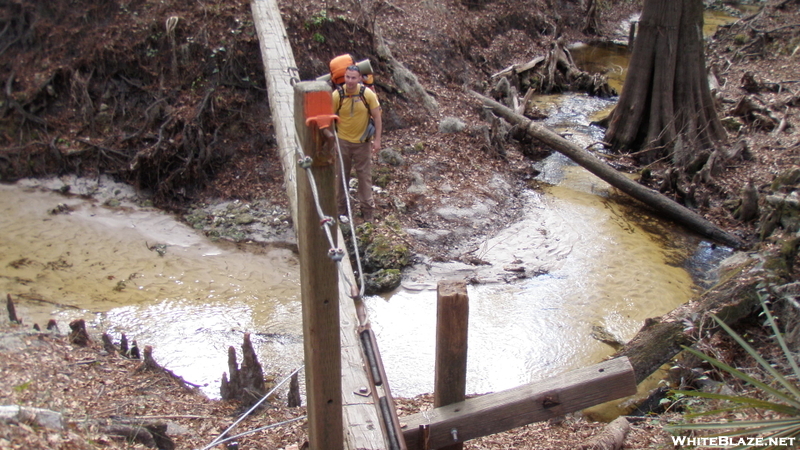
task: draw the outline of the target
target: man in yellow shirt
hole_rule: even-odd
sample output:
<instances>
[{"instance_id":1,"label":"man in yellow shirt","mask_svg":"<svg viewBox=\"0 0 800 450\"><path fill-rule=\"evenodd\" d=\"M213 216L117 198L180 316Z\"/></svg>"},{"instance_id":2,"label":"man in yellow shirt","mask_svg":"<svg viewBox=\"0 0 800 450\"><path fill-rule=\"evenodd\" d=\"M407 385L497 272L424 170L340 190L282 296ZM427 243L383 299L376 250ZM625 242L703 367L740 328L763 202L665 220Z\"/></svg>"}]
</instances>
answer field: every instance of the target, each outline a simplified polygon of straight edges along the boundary
<instances>
[{"instance_id":1,"label":"man in yellow shirt","mask_svg":"<svg viewBox=\"0 0 800 450\"><path fill-rule=\"evenodd\" d=\"M357 198L363 219L369 222L373 221L375 205L372 192L371 155L380 149L382 130L381 110L377 95L370 89L366 88L361 84L362 76L358 67L354 65L346 68L344 85L332 93L333 109L339 118L337 127L345 177L344 184L349 186L351 168L355 169L358 182ZM347 219L346 193L340 178L337 183L337 204L340 221L346 223ZM337 174L341 176L341 170L337 170Z\"/></svg>"}]
</instances>

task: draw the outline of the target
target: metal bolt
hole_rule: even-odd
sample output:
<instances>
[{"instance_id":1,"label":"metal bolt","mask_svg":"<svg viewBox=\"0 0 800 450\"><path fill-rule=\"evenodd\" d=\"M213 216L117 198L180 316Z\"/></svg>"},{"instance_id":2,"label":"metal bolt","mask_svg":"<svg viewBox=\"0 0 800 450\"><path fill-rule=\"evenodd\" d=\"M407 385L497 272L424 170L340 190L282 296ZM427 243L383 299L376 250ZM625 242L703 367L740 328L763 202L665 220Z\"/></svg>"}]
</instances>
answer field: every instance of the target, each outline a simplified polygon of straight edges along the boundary
<instances>
[{"instance_id":1,"label":"metal bolt","mask_svg":"<svg viewBox=\"0 0 800 450\"><path fill-rule=\"evenodd\" d=\"M456 428L452 428L450 433L454 442L457 442L458 440L458 432Z\"/></svg>"},{"instance_id":2,"label":"metal bolt","mask_svg":"<svg viewBox=\"0 0 800 450\"><path fill-rule=\"evenodd\" d=\"M298 164L299 164L301 168L306 169L310 168L312 165L313 161L311 157L307 156L305 156L305 157L298 160Z\"/></svg>"}]
</instances>

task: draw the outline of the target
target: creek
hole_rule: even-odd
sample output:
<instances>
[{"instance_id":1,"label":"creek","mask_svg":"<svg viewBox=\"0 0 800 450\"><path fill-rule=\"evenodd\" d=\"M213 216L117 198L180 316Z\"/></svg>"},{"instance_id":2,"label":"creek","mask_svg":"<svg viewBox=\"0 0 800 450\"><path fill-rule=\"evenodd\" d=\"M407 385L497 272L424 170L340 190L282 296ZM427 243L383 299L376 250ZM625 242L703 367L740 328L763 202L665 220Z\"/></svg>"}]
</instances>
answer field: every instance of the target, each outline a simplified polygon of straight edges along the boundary
<instances>
[{"instance_id":1,"label":"creek","mask_svg":"<svg viewBox=\"0 0 800 450\"><path fill-rule=\"evenodd\" d=\"M608 185L556 153L538 164L540 189L526 192L523 219L483 243L478 256L492 265L476 267L453 263L431 263L414 267L405 274L402 287L389 296L372 296L365 300L394 396L408 397L433 390L437 281L445 279L479 279L485 282L469 286L470 318L467 393L493 392L597 362L615 350L591 336L599 330L623 343L633 336L646 318L660 316L688 300L713 279L713 268L728 252L647 214L614 195ZM298 260L295 254L284 248L214 242L168 214L139 205L132 189L103 177L93 180L65 177L46 180L27 180L0 187L0 292L14 295L18 313L28 324L57 320L63 333L72 319L83 318L94 331L105 331L118 340L123 332L141 346L150 345L157 361L216 399L222 374L227 371L227 347L240 348L244 332L249 332L266 374L284 376L302 364L303 354ZM602 139L602 130L589 124L592 115L611 106L614 102L575 94L536 98L539 109L550 115L544 124L587 147ZM592 60L604 59L605 69L624 77L627 56L616 47L599 57L594 47Z\"/></svg>"},{"instance_id":2,"label":"creek","mask_svg":"<svg viewBox=\"0 0 800 450\"><path fill-rule=\"evenodd\" d=\"M470 266L458 263L431 263L414 267L405 274L402 288L389 296L371 296L365 300L394 395L413 396L433 389L437 281L447 279L480 279L483 283L469 286L470 319L467 391L472 394L496 391L597 362L614 350L591 336L599 329L622 342L631 339L646 318L664 314L696 294L716 261L728 253L669 224L645 215L609 194L608 185L556 153L539 164L541 190L526 191L523 219L482 244L478 256L491 266ZM27 181L0 187L0 292L13 294L19 315L28 323L44 324L53 317L65 333L69 321L82 317L94 331L106 331L117 341L123 332L141 346L152 345L156 361L192 383L200 385L209 397L218 397L221 374L227 371L227 347L240 348L244 332L250 332L266 374L286 374L302 364L303 356L298 260L289 249L214 242L168 214L135 204L133 189L105 178L91 180L68 178ZM587 144L599 140L601 131L587 123L591 112L607 107L610 101L571 94L538 99L543 109L554 109L546 124ZM70 195L58 193L70 185Z\"/></svg>"},{"instance_id":3,"label":"creek","mask_svg":"<svg viewBox=\"0 0 800 450\"><path fill-rule=\"evenodd\" d=\"M90 180L67 177L47 180L24 180L14 185L0 185L0 293L13 295L18 315L26 323L44 326L50 318L57 320L61 332L69 332L68 322L82 317L93 332L106 332L118 342L123 332L141 348L151 344L156 361L192 383L201 385L207 395L218 398L221 375L227 371L227 347L240 349L244 332L250 332L266 374L287 374L302 364L302 324L299 294L299 274L297 256L289 249L236 245L212 241L167 213L134 204L136 195L131 188L106 179ZM70 195L59 195L64 186L70 186Z\"/></svg>"},{"instance_id":4,"label":"creek","mask_svg":"<svg viewBox=\"0 0 800 450\"><path fill-rule=\"evenodd\" d=\"M615 351L613 347L593 337L601 335L624 343L632 338L647 318L661 316L687 301L714 278L714 266L730 252L706 242L669 223L642 213L638 206L614 194L609 185L560 154L554 154L537 165L542 174L537 179L543 189L527 192L523 219L485 241L476 256L492 265L486 266L431 262L405 274L402 289L387 299L370 298L367 303L393 392L408 396L433 390L436 295L436 282L445 279L477 279L485 282L467 287L470 303L467 392L472 393L494 392L598 362ZM602 139L602 130L589 124L591 113L606 108L611 101L573 94L536 98L540 109L552 113L544 124L585 147Z\"/></svg>"}]
</instances>

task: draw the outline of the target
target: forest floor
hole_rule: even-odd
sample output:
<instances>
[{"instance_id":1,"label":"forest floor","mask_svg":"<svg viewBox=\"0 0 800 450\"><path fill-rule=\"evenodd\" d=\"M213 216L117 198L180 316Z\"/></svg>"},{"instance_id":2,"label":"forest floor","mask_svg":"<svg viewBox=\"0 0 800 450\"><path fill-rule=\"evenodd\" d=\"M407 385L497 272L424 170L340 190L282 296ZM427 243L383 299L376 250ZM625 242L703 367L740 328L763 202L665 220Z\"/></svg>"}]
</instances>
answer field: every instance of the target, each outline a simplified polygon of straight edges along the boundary
<instances>
[{"instance_id":1,"label":"forest floor","mask_svg":"<svg viewBox=\"0 0 800 450\"><path fill-rule=\"evenodd\" d=\"M0 172L3 180L63 173L112 173L153 194L159 205L185 211L192 204L234 200L286 207L281 174L270 133L263 123L268 111L257 44L247 2L196 2L190 7L171 2L111 2L69 9L74 2L59 1L46 8L35 2L17 1L3 7L9 30L30 30L0 37L20 36L3 49L9 57L0 74L7 80L0 138ZM389 180L379 198L379 221L392 214L405 228L452 229L460 225L433 213L441 204L468 207L477 199L491 200L493 218L458 241L487 235L514 220L516 196L533 176L531 161L550 152L535 142L509 141L502 156L483 139L483 110L462 88L488 92L491 74L545 54L558 28L567 42L628 38L618 25L638 11L640 1L614 1L599 13L600 36L579 34L584 15L577 2L532 1L523 9L515 2L433 4L411 0L388 2L326 2L297 0L280 2L303 80L326 72L329 57L346 51L375 61L377 74L386 73L386 63L373 50L378 34L439 104L437 114L427 112L419 101L393 89L379 89L386 117L384 144L404 154L404 166L385 169ZM48 449L145 448L112 436L106 425L122 418L165 421L177 448L202 449L237 419L242 410L236 403L210 400L166 374L137 370L141 363L104 350L97 336L87 348L69 344L64 334L42 333L1 321L0 403L44 408L62 413L69 426L60 432L22 422L0 420L0 449ZM707 64L720 84L716 94L721 117L737 117L738 131L729 131L730 145L745 141L750 155L729 165L711 181L698 187L698 212L758 251L775 243L757 239L762 218L743 223L732 215L743 187L752 179L763 199L777 176L800 165L800 127L797 123L800 8L796 2L759 1L760 11L720 30L707 44ZM466 442L466 449L567 449L598 433L604 427L576 415ZM675 412L635 419L623 449L675 448L662 426L681 417ZM304 420L241 437L239 449L299 449L306 440ZM304 408L286 408L279 399L243 421L236 430L250 430L304 416ZM435 243L415 242L414 251L432 258L452 258L453 239ZM214 149L221 163L187 167L189 146ZM401 417L431 407L430 394L413 399L397 399ZM439 123L443 117L457 117L469 125L464 133L440 134ZM756 115L738 117L735 110L744 97L757 104ZM163 61L139 72L131 68L134 55ZM169 75L172 60L180 64L191 58L177 84ZM504 177L510 187L499 194L490 187L496 176ZM408 189L416 183L415 172L425 181L424 195ZM66 11L61 22L46 19L51 8ZM163 30L165 17L180 17L171 33ZM31 45L46 36L58 44L44 49ZM213 72L217 77L213 90L204 75ZM744 83L746 73L753 73L756 87ZM639 170L633 162L621 157L620 165ZM667 165L655 165L653 172L663 171ZM750 324L751 335L762 333ZM156 154L165 147L174 153Z\"/></svg>"}]
</instances>

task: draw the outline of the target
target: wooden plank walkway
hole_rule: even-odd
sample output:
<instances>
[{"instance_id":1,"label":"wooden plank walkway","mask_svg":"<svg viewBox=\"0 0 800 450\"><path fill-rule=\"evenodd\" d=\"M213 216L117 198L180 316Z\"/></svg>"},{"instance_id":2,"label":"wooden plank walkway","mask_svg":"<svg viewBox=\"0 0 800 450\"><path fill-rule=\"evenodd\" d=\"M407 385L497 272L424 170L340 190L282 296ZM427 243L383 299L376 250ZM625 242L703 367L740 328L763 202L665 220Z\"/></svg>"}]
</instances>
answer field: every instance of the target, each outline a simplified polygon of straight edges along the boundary
<instances>
[{"instance_id":1,"label":"wooden plank walkway","mask_svg":"<svg viewBox=\"0 0 800 450\"><path fill-rule=\"evenodd\" d=\"M293 80L299 81L294 57L276 0L252 0L251 7L259 39L266 78L272 120L285 179L285 186L293 217L297 217L296 150L299 145L296 138L294 112L294 95ZM377 407L371 397L362 395L362 388L370 389L370 382L366 373L358 335L359 322L353 300L349 295L348 284L339 280L342 359L342 391L345 449L374 450L387 448ZM344 275L352 285L356 284L346 253L342 266L346 268ZM337 242L343 242L343 237L339 231Z\"/></svg>"}]
</instances>

